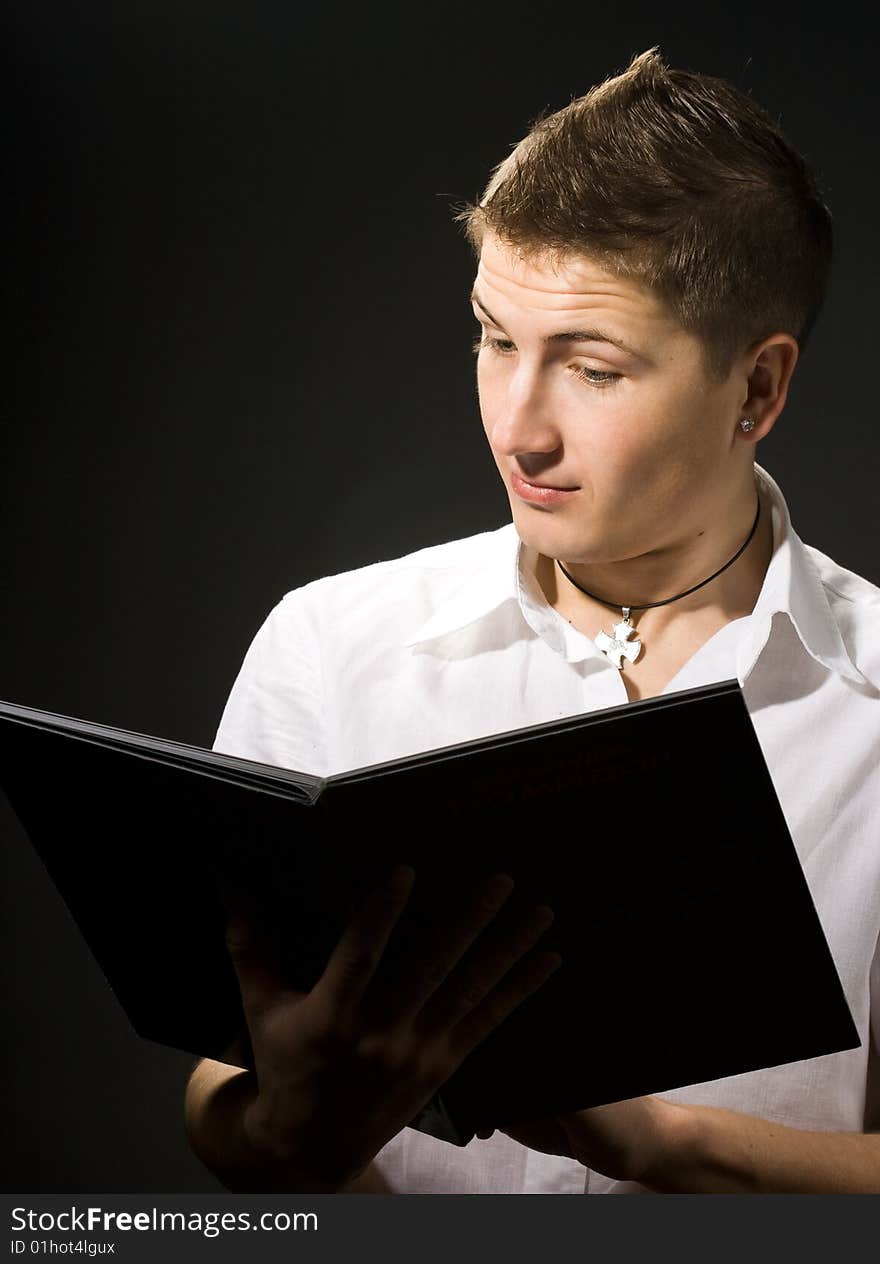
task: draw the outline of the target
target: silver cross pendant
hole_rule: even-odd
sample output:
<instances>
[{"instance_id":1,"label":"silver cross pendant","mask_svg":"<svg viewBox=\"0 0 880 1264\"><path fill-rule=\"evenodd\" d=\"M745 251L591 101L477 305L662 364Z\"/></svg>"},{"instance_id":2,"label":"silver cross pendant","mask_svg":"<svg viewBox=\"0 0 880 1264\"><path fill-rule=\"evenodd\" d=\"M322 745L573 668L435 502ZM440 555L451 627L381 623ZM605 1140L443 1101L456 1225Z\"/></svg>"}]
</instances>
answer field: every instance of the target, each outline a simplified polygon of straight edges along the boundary
<instances>
[{"instance_id":1,"label":"silver cross pendant","mask_svg":"<svg viewBox=\"0 0 880 1264\"><path fill-rule=\"evenodd\" d=\"M643 644L636 636L632 641L627 638L636 633L630 620L630 608L622 607L623 620L613 626L612 636L601 630L594 641L599 651L621 671L624 657L633 664L637 660Z\"/></svg>"}]
</instances>

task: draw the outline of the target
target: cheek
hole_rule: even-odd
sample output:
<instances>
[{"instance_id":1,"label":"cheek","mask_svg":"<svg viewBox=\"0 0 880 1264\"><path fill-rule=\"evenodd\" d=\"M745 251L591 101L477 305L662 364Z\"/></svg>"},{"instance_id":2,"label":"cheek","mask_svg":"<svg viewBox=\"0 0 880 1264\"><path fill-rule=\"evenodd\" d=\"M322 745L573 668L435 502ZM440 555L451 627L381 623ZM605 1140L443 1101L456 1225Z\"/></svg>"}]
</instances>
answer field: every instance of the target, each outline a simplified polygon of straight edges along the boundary
<instances>
[{"instance_id":1,"label":"cheek","mask_svg":"<svg viewBox=\"0 0 880 1264\"><path fill-rule=\"evenodd\" d=\"M639 515L639 510L663 500L669 486L680 483L682 465L686 457L680 432L670 429L655 408L637 410L632 401L616 402L592 413L589 427L571 437L570 451L575 458L574 465L585 473L600 498L631 514Z\"/></svg>"},{"instance_id":2,"label":"cheek","mask_svg":"<svg viewBox=\"0 0 880 1264\"><path fill-rule=\"evenodd\" d=\"M487 387L484 373L483 375L478 368L476 381L477 389L478 404L484 430L488 437L491 430L492 419L491 412L492 394Z\"/></svg>"},{"instance_id":3,"label":"cheek","mask_svg":"<svg viewBox=\"0 0 880 1264\"><path fill-rule=\"evenodd\" d=\"M580 418L573 418L566 432L568 451L585 464L612 474L625 471L634 472L644 465L650 466L656 449L657 439L652 427L646 426L644 417L640 419L633 406L625 400L615 401L601 401L582 411Z\"/></svg>"},{"instance_id":4,"label":"cheek","mask_svg":"<svg viewBox=\"0 0 880 1264\"><path fill-rule=\"evenodd\" d=\"M493 380L491 372L486 371L478 375L477 382L478 405L483 430L490 447L494 450L495 446L496 433L499 423L505 420L506 412L504 391L497 381Z\"/></svg>"}]
</instances>

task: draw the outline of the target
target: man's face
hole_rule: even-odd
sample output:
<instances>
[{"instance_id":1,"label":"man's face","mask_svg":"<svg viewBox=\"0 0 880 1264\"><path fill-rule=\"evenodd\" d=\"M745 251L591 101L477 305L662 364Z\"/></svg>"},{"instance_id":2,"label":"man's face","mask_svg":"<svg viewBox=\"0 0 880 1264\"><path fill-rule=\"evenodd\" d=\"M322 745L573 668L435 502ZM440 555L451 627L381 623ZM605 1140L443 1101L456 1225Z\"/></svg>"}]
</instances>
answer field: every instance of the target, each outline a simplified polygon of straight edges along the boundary
<instances>
[{"instance_id":1,"label":"man's face","mask_svg":"<svg viewBox=\"0 0 880 1264\"><path fill-rule=\"evenodd\" d=\"M474 313L483 326L477 373L479 400L486 435L509 496L514 520L521 539L541 553L573 563L616 562L681 542L712 525L742 487L743 473L753 453L734 438L749 382L741 366L720 386L706 377L698 341L677 324L654 294L635 282L620 280L583 256L571 257L562 265L527 263L487 232L474 285ZM571 490L567 494L541 502L517 478ZM588 342L547 337L574 330L592 334Z\"/></svg>"}]
</instances>

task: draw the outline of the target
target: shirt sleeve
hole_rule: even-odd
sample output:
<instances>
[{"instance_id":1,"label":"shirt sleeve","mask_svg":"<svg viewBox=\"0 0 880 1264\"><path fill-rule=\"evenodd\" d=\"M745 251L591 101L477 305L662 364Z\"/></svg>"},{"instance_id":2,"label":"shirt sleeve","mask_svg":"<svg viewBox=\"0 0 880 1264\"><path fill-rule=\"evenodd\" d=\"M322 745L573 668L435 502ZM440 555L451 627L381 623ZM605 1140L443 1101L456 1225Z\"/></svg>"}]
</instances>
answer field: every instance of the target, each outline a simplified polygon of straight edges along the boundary
<instances>
[{"instance_id":1,"label":"shirt sleeve","mask_svg":"<svg viewBox=\"0 0 880 1264\"><path fill-rule=\"evenodd\" d=\"M300 589L287 594L269 613L249 647L225 705L213 745L215 751L319 776L328 775L322 696L322 685L319 638Z\"/></svg>"},{"instance_id":2,"label":"shirt sleeve","mask_svg":"<svg viewBox=\"0 0 880 1264\"><path fill-rule=\"evenodd\" d=\"M870 996L870 1016L869 1025L867 1087L864 1131L880 1132L880 937L878 941L871 968L869 984Z\"/></svg>"}]
</instances>

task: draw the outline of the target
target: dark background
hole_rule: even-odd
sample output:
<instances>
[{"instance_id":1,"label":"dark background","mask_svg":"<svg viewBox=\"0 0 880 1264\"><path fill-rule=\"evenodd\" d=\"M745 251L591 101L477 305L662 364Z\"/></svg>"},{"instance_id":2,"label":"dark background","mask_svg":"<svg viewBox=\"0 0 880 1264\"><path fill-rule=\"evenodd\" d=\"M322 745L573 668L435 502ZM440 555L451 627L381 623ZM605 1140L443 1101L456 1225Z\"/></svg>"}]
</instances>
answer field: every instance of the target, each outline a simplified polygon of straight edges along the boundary
<instances>
[{"instance_id":1,"label":"dark background","mask_svg":"<svg viewBox=\"0 0 880 1264\"><path fill-rule=\"evenodd\" d=\"M655 43L668 63L723 76L755 95L814 166L835 221L836 256L829 300L795 376L786 411L757 457L783 486L800 537L877 583L875 361L870 335L877 285L876 53L844 6L811 18L799 7L711 12L699 5L625 5L625 13L519 4L285 3L278 1L14 3L6 10L7 204L14 214L12 314L2 516L6 580L0 698L208 746L249 639L282 593L307 581L508 522L507 499L480 427L470 343L476 331L467 300L475 262L451 214L463 199L476 200L490 172L544 108L557 109ZM186 1150L180 1106L191 1059L135 1038L2 799L5 1053L2 1187L8 1191L209 1191L221 1188Z\"/></svg>"}]
</instances>

